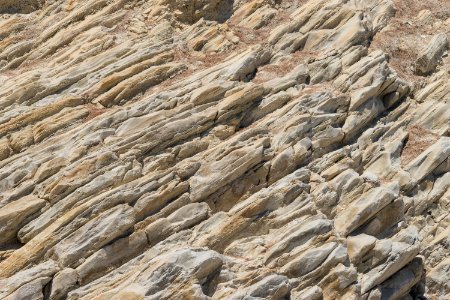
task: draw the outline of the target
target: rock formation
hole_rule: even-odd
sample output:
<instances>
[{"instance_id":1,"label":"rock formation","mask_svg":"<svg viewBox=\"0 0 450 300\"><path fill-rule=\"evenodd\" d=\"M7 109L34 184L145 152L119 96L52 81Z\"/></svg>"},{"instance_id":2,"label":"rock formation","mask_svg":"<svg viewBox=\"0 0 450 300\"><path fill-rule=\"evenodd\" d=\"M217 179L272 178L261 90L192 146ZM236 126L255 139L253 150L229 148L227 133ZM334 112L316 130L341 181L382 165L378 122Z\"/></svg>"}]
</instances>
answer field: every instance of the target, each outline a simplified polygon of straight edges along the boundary
<instances>
[{"instance_id":1,"label":"rock formation","mask_svg":"<svg viewBox=\"0 0 450 300\"><path fill-rule=\"evenodd\" d=\"M448 299L450 292L450 61L447 54L450 25L450 1L435 0L194 0L5 0L0 5L0 299L421 299Z\"/></svg>"}]
</instances>

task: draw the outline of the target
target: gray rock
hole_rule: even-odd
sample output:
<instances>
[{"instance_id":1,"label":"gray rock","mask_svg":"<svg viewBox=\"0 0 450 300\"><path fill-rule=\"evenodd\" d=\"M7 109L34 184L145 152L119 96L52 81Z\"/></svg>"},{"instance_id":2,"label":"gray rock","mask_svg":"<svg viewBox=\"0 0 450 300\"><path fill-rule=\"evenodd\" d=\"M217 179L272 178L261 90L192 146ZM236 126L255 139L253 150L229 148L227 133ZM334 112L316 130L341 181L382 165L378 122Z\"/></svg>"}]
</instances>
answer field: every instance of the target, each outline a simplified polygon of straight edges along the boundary
<instances>
[{"instance_id":1,"label":"gray rock","mask_svg":"<svg viewBox=\"0 0 450 300\"><path fill-rule=\"evenodd\" d=\"M436 69L437 65L443 54L446 50L448 46L448 42L446 34L442 33L443 34L438 34L434 36L424 51L421 53L416 62L416 68L415 72L420 75L428 75Z\"/></svg>"}]
</instances>

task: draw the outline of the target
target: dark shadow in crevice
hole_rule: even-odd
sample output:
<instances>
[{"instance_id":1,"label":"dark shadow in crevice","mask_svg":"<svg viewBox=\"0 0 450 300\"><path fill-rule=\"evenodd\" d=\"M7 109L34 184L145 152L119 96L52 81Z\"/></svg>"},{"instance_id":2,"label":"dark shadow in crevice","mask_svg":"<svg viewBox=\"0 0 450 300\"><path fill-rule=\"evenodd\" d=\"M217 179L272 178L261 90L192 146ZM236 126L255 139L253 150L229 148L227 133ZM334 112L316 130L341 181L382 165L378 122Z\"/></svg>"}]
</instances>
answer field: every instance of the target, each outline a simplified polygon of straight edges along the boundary
<instances>
[{"instance_id":1,"label":"dark shadow in crevice","mask_svg":"<svg viewBox=\"0 0 450 300\"><path fill-rule=\"evenodd\" d=\"M211 297L213 296L217 288L217 286L219 282L219 277L221 270L221 268L219 268L213 272L206 277L202 283L201 286L203 292L206 296Z\"/></svg>"},{"instance_id":2,"label":"dark shadow in crevice","mask_svg":"<svg viewBox=\"0 0 450 300\"><path fill-rule=\"evenodd\" d=\"M255 78L258 71L258 70L256 67L253 71L245 75L242 79L243 82L249 82Z\"/></svg>"}]
</instances>

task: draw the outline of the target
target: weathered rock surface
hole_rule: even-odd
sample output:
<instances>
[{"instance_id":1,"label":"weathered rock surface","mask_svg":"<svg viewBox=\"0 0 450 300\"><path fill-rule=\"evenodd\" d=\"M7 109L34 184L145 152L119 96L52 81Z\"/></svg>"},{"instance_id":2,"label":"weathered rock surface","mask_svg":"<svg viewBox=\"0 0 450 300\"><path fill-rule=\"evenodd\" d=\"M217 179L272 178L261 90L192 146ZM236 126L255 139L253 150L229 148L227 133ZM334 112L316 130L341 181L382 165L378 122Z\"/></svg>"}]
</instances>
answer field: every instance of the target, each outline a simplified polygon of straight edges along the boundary
<instances>
[{"instance_id":1,"label":"weathered rock surface","mask_svg":"<svg viewBox=\"0 0 450 300\"><path fill-rule=\"evenodd\" d=\"M432 39L422 55L417 59L416 66L416 72L420 75L427 75L434 71L437 66L439 61L444 53L448 47L448 42L446 34L442 33L437 35Z\"/></svg>"},{"instance_id":2,"label":"weathered rock surface","mask_svg":"<svg viewBox=\"0 0 450 300\"><path fill-rule=\"evenodd\" d=\"M0 261L0 299L420 299L450 298L450 60L447 54L450 25L450 7L447 1L381 0L370 1L320 0L189 1L185 0L95 0L0 1Z\"/></svg>"}]
</instances>

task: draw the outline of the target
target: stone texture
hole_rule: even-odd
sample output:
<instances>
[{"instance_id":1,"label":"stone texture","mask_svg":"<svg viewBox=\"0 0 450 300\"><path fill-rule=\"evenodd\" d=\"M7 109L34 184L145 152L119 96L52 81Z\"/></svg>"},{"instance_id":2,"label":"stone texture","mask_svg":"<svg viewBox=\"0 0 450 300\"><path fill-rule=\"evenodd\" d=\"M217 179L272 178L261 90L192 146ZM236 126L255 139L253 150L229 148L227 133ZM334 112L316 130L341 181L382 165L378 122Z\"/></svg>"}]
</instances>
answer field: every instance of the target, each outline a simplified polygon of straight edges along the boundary
<instances>
[{"instance_id":1,"label":"stone texture","mask_svg":"<svg viewBox=\"0 0 450 300\"><path fill-rule=\"evenodd\" d=\"M32 196L28 196L22 198L18 201L11 202L0 208L0 243L5 244L17 241L16 240L16 236L19 229L27 219L37 212L46 205L47 201Z\"/></svg>"},{"instance_id":2,"label":"stone texture","mask_svg":"<svg viewBox=\"0 0 450 300\"><path fill-rule=\"evenodd\" d=\"M450 9L445 1L379 0L370 1L322 0L234 0L195 1L179 0L88 0L32 1L0 1L0 242L0 299L373 299L448 298L450 203L450 60L447 53Z\"/></svg>"},{"instance_id":3,"label":"stone texture","mask_svg":"<svg viewBox=\"0 0 450 300\"><path fill-rule=\"evenodd\" d=\"M434 71L436 68L440 59L448 47L448 40L446 34L442 33L434 36L427 47L424 51L419 57L416 62L416 72L421 75L427 75Z\"/></svg>"}]
</instances>

